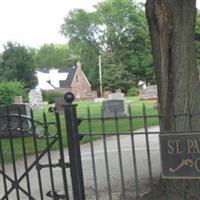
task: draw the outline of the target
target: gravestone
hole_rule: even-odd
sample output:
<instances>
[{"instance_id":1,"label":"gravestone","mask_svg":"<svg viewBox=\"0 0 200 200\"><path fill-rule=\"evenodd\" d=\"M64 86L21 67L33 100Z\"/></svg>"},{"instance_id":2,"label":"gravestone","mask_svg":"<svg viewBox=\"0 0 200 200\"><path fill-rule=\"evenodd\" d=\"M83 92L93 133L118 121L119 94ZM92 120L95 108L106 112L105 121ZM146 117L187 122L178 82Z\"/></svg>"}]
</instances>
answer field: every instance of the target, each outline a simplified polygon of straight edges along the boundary
<instances>
[{"instance_id":1,"label":"gravestone","mask_svg":"<svg viewBox=\"0 0 200 200\"><path fill-rule=\"evenodd\" d=\"M85 97L89 99L93 99L97 98L97 92L95 91L89 91L85 93Z\"/></svg>"},{"instance_id":2,"label":"gravestone","mask_svg":"<svg viewBox=\"0 0 200 200\"><path fill-rule=\"evenodd\" d=\"M141 89L139 93L140 98L143 100L147 100L156 99L158 98L157 87L156 85L149 85L148 87L147 85L145 89Z\"/></svg>"},{"instance_id":3,"label":"gravestone","mask_svg":"<svg viewBox=\"0 0 200 200\"><path fill-rule=\"evenodd\" d=\"M10 132L6 129L8 128L13 129L12 133L14 137L17 134L21 134L16 130L20 130L18 129L21 128L20 121L22 122L22 126L24 131L29 131L31 127L31 123L30 120L26 119L27 118L31 119L30 118L30 109L29 105L25 104L12 104L8 106L4 106L0 108L0 136L5 135L9 136ZM21 115L21 119L19 116L19 111ZM25 119L24 116L26 117Z\"/></svg>"},{"instance_id":4,"label":"gravestone","mask_svg":"<svg viewBox=\"0 0 200 200\"><path fill-rule=\"evenodd\" d=\"M66 103L64 99L64 97L57 97L59 98L55 98L55 106L57 111L60 112L64 111L63 105Z\"/></svg>"},{"instance_id":5,"label":"gravestone","mask_svg":"<svg viewBox=\"0 0 200 200\"><path fill-rule=\"evenodd\" d=\"M120 92L122 91L118 91L114 93L110 93L108 96L108 100L104 101L103 104L103 111L104 117L113 117L117 116L119 117L123 116L127 116L126 103L125 104L124 94Z\"/></svg>"},{"instance_id":6,"label":"gravestone","mask_svg":"<svg viewBox=\"0 0 200 200\"><path fill-rule=\"evenodd\" d=\"M22 96L15 96L14 99L14 104L23 104L23 101Z\"/></svg>"},{"instance_id":7,"label":"gravestone","mask_svg":"<svg viewBox=\"0 0 200 200\"><path fill-rule=\"evenodd\" d=\"M117 116L119 117L123 116L127 116L126 107L124 101L125 100L116 99L112 99L114 100L108 100L104 101L102 105L103 109L103 113L104 117L113 117Z\"/></svg>"},{"instance_id":8,"label":"gravestone","mask_svg":"<svg viewBox=\"0 0 200 200\"><path fill-rule=\"evenodd\" d=\"M117 93L112 93L108 95L109 100L124 100L124 94L120 92L115 92Z\"/></svg>"},{"instance_id":9,"label":"gravestone","mask_svg":"<svg viewBox=\"0 0 200 200\"><path fill-rule=\"evenodd\" d=\"M43 101L42 96L41 90L36 89L32 89L31 91L30 89L29 96L29 103L30 107L34 110L38 110L43 109L44 105Z\"/></svg>"}]
</instances>

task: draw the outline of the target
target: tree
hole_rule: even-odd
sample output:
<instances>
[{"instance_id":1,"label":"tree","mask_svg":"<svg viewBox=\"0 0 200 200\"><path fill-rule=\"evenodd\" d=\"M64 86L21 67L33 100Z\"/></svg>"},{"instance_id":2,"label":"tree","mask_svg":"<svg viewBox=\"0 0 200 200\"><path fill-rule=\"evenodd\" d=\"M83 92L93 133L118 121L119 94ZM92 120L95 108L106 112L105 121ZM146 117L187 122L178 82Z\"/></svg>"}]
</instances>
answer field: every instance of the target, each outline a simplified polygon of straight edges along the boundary
<instances>
[{"instance_id":1,"label":"tree","mask_svg":"<svg viewBox=\"0 0 200 200\"><path fill-rule=\"evenodd\" d=\"M132 84L133 80L133 79L125 68L125 66L121 63L116 63L114 58L112 52L108 52L102 55L102 62L104 67L103 70L103 77L104 77L103 81L103 85L104 89L110 90L114 92L115 90L119 88L123 90L123 91L127 91L128 86Z\"/></svg>"},{"instance_id":2,"label":"tree","mask_svg":"<svg viewBox=\"0 0 200 200\"><path fill-rule=\"evenodd\" d=\"M156 68L156 76L158 87L158 96L161 114L167 117L163 117L162 130L190 130L190 126L189 117L179 117L175 119L171 116L175 114L192 113L200 113L200 94L199 75L196 63L194 28L195 28L195 19L196 15L195 0L161 0L163 1L155 0L147 0L146 5L146 10L151 38L153 51L154 64ZM199 116L193 116L191 124L194 131L200 127L200 121Z\"/></svg>"},{"instance_id":3,"label":"tree","mask_svg":"<svg viewBox=\"0 0 200 200\"><path fill-rule=\"evenodd\" d=\"M35 53L34 58L35 66L39 68L61 68L69 65L72 64L70 57L68 45L61 45L49 44L45 44L38 49L40 50L36 50Z\"/></svg>"},{"instance_id":4,"label":"tree","mask_svg":"<svg viewBox=\"0 0 200 200\"><path fill-rule=\"evenodd\" d=\"M3 71L2 65L3 61L2 58L2 54L0 54L0 80L4 80Z\"/></svg>"},{"instance_id":5,"label":"tree","mask_svg":"<svg viewBox=\"0 0 200 200\"><path fill-rule=\"evenodd\" d=\"M138 81L136 80L143 79L152 80L154 76L154 69L152 63L152 58L150 48L150 40L147 23L145 17L144 9L138 4L131 0L104 0L96 5L96 10L92 12L87 12L81 9L77 9L70 12L61 28L61 32L69 39L70 50L72 50L75 56L79 57L85 68L85 71L88 77L98 77L97 59L99 54L104 56L113 58L110 62L107 58L105 65L102 63L103 68L108 68L108 66L116 66L118 70L122 66L125 71L129 73L130 77L136 77L135 82L129 81L129 85L126 85L126 90ZM117 88L119 80L115 79L113 84L108 74L105 81L107 86L115 84ZM108 72L114 71L105 69ZM110 81L110 83L106 81Z\"/></svg>"},{"instance_id":6,"label":"tree","mask_svg":"<svg viewBox=\"0 0 200 200\"><path fill-rule=\"evenodd\" d=\"M65 23L61 26L61 31L65 37L69 38L69 48L71 59L75 64L79 59L81 61L83 70L88 78L94 89L98 88L98 82L93 80L98 80L98 64L99 46L96 41L94 37L94 30L95 32L94 26L96 19L95 20L95 15L92 13L88 13L82 9L76 9L72 11L71 11L65 19Z\"/></svg>"},{"instance_id":7,"label":"tree","mask_svg":"<svg viewBox=\"0 0 200 200\"><path fill-rule=\"evenodd\" d=\"M86 75L89 81L94 89L98 88L98 82L93 80L98 80L98 53L92 44L86 41L83 41L78 38L74 38L69 41L69 49L71 58L70 59L73 63L77 63L77 61L81 61L82 65L82 68Z\"/></svg>"},{"instance_id":8,"label":"tree","mask_svg":"<svg viewBox=\"0 0 200 200\"><path fill-rule=\"evenodd\" d=\"M25 86L26 88L30 88L34 86L34 79L35 81L34 72L34 66L33 59L29 51L23 46L19 44L11 42L9 42L5 45L4 49L5 49L3 53L2 54L2 64L1 69L4 80L8 81L13 80L21 81Z\"/></svg>"},{"instance_id":9,"label":"tree","mask_svg":"<svg viewBox=\"0 0 200 200\"><path fill-rule=\"evenodd\" d=\"M24 101L27 101L27 94L23 84L21 82L17 81L1 81L0 84L0 105L6 105L14 103L14 97L17 96L22 96Z\"/></svg>"},{"instance_id":10,"label":"tree","mask_svg":"<svg viewBox=\"0 0 200 200\"><path fill-rule=\"evenodd\" d=\"M153 78L154 70L149 70L149 68L153 69L151 52L150 49L150 39L148 31L148 27L146 21L144 12L141 5L137 4L131 0L110 0L108 1L103 1L97 5L97 14L99 18L100 25L104 27L103 34L104 39L107 52L112 52L115 64L120 66L121 63L127 72L129 72L130 77L136 77L134 82L131 83L137 84L137 81L141 79L149 81ZM125 87L127 89L132 85L130 84ZM153 72L152 74L149 72ZM132 79L130 79L130 83Z\"/></svg>"}]
</instances>

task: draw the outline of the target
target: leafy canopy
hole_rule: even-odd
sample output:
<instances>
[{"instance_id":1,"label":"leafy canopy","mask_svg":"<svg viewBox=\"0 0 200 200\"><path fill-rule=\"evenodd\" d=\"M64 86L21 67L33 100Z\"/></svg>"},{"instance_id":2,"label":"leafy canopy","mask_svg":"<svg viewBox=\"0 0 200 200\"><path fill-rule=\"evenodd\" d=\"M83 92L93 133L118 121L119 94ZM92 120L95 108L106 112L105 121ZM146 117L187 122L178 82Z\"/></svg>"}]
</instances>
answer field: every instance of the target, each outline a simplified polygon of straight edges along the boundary
<instances>
[{"instance_id":1,"label":"leafy canopy","mask_svg":"<svg viewBox=\"0 0 200 200\"><path fill-rule=\"evenodd\" d=\"M118 88L120 82L122 83L121 87L127 90L140 79L152 80L154 77L154 69L153 69L151 52L149 34L143 7L131 0L106 0L97 4L94 11L90 12L80 9L72 10L66 17L61 29L62 34L69 39L69 43L70 49L73 53L74 57L81 59L87 75L97 78L98 76L98 54L102 55L103 79L104 86L109 89ZM112 79L114 73L116 77ZM94 83L94 79L92 79L92 84Z\"/></svg>"},{"instance_id":2,"label":"leafy canopy","mask_svg":"<svg viewBox=\"0 0 200 200\"><path fill-rule=\"evenodd\" d=\"M26 86L24 87L30 88L34 86L34 65L33 58L31 54L28 50L28 49L23 46L17 43L9 42L4 46L4 51L2 54L2 63L0 66L1 70L0 68L2 78L1 80L9 81L13 80L20 81Z\"/></svg>"}]
</instances>

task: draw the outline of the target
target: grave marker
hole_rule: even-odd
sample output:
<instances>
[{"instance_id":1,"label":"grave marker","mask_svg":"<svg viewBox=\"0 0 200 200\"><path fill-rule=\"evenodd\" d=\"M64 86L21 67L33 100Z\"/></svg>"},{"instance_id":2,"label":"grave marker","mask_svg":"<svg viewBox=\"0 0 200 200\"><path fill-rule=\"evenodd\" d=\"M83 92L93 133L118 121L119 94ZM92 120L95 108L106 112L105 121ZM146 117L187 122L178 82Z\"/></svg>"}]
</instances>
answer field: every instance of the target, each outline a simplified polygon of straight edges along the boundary
<instances>
[{"instance_id":1,"label":"grave marker","mask_svg":"<svg viewBox=\"0 0 200 200\"><path fill-rule=\"evenodd\" d=\"M148 87L147 85L145 89L140 89L139 95L142 100L146 100L157 99L158 94L157 91L157 86L155 85L149 85Z\"/></svg>"},{"instance_id":2,"label":"grave marker","mask_svg":"<svg viewBox=\"0 0 200 200\"><path fill-rule=\"evenodd\" d=\"M30 107L34 110L38 110L43 109L44 105L43 101L42 96L41 90L36 89L32 89L31 91L30 89L29 96L29 101Z\"/></svg>"},{"instance_id":3,"label":"grave marker","mask_svg":"<svg viewBox=\"0 0 200 200\"><path fill-rule=\"evenodd\" d=\"M126 116L127 115L126 108L124 101L125 100L116 99L114 100L108 100L104 101L102 105L103 107L103 111L104 117L113 117L118 116L118 117L122 116Z\"/></svg>"}]
</instances>

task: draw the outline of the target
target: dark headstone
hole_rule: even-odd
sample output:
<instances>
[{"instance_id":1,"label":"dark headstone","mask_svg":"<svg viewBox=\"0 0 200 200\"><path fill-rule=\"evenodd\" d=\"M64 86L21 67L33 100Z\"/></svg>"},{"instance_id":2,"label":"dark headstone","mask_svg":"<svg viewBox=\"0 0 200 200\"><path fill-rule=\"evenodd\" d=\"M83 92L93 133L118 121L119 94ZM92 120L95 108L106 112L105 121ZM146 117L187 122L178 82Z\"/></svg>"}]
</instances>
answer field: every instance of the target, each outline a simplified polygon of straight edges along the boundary
<instances>
[{"instance_id":1,"label":"dark headstone","mask_svg":"<svg viewBox=\"0 0 200 200\"><path fill-rule=\"evenodd\" d=\"M21 126L24 132L25 131L29 132L31 127L30 116L30 108L28 105L24 104L12 104L8 106L4 106L0 108L0 137L2 133L4 135L9 135L8 128L13 130L12 133L12 134L16 134L16 132L17 130L21 130ZM20 120L22 123L22 125L20 125ZM20 119L19 115L20 113L21 117Z\"/></svg>"},{"instance_id":2,"label":"dark headstone","mask_svg":"<svg viewBox=\"0 0 200 200\"><path fill-rule=\"evenodd\" d=\"M126 108L124 100L121 100L117 99L115 100L108 100L104 101L102 107L103 105L103 111L104 117L113 117L118 116L118 117L122 116L126 116L127 115L126 110Z\"/></svg>"}]
</instances>

